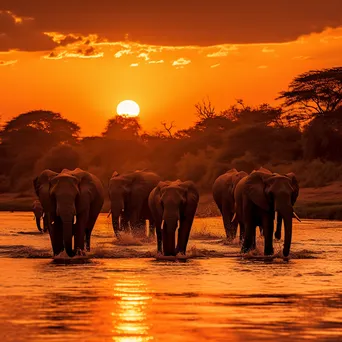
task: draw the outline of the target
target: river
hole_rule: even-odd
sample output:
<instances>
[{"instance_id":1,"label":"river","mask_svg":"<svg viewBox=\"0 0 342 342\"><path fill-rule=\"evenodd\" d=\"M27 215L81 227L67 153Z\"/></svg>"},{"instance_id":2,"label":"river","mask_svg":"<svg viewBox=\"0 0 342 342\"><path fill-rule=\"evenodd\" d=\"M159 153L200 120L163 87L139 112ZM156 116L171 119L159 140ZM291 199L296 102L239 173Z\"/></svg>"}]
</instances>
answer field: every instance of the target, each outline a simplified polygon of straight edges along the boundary
<instances>
[{"instance_id":1,"label":"river","mask_svg":"<svg viewBox=\"0 0 342 342\"><path fill-rule=\"evenodd\" d=\"M155 259L156 243L152 241L141 242L128 239L119 244L114 238L112 228L105 214L100 215L92 234L92 249L87 258L76 263L56 262L52 258L49 236L38 232L32 213L11 213L1 212L0 217L0 334L1 342L14 341L93 341L137 342L154 341L286 341L314 340L325 341L342 341L342 222L307 220L294 223L293 240L289 262L280 259L264 260L258 250L244 258L240 255L238 242L228 245L223 238L223 226L220 218L195 219L188 247L189 260L185 261L160 261ZM281 250L283 241L274 243L276 253ZM258 237L257 244L262 252L262 239Z\"/></svg>"}]
</instances>

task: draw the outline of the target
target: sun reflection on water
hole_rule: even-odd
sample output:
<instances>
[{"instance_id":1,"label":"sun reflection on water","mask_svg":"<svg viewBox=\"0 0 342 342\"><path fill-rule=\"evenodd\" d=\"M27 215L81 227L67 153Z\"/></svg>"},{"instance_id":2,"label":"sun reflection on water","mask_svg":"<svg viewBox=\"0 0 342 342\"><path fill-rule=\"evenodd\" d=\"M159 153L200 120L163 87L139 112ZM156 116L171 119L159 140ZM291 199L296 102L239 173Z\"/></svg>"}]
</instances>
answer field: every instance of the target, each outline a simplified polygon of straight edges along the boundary
<instances>
[{"instance_id":1,"label":"sun reflection on water","mask_svg":"<svg viewBox=\"0 0 342 342\"><path fill-rule=\"evenodd\" d=\"M149 335L150 328L147 322L146 312L149 302L152 298L147 292L146 284L140 280L132 277L133 278L127 278L120 280L115 284L114 291L114 297L116 301L116 305L117 311L111 313L113 320L113 328L112 333L115 335L111 338L116 342L145 342L153 340L153 337Z\"/></svg>"}]
</instances>

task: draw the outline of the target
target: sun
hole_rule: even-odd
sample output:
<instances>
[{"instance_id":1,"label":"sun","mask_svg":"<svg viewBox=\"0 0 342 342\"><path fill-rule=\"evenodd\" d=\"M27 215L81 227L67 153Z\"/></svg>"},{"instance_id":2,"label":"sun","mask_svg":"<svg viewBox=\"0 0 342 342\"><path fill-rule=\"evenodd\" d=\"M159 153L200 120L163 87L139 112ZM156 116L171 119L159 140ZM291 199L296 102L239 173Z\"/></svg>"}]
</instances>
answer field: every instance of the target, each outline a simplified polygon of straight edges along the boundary
<instances>
[{"instance_id":1,"label":"sun","mask_svg":"<svg viewBox=\"0 0 342 342\"><path fill-rule=\"evenodd\" d=\"M140 112L140 108L138 104L135 102L131 100L125 100L121 102L120 102L117 107L117 114L122 116L126 115L130 117L136 117L138 116Z\"/></svg>"}]
</instances>

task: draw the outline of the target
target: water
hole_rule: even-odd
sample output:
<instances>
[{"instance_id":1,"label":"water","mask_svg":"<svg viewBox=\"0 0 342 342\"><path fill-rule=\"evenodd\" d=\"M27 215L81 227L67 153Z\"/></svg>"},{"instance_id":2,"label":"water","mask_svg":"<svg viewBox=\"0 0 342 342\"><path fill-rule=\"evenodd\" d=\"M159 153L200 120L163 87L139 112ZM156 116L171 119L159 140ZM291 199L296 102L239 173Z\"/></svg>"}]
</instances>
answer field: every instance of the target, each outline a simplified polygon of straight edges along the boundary
<instances>
[{"instance_id":1,"label":"water","mask_svg":"<svg viewBox=\"0 0 342 342\"><path fill-rule=\"evenodd\" d=\"M94 229L92 237L92 250L87 260L81 260L76 264L57 263L52 260L49 236L37 233L31 213L0 213L0 341L105 341L128 342L163 341L252 341L312 340L327 341L342 340L342 222L306 221L294 225L292 250L290 262L286 262L279 258L266 261L258 257L242 258L239 252L238 242L228 246L222 238L223 228L220 218L196 219L188 246L190 258L186 262L158 261L154 258L156 250L155 242L140 243L128 239L126 245L119 245L113 237L112 229L105 215L101 215ZM282 243L275 243L276 253L281 250ZM259 237L257 244L262 247L262 241Z\"/></svg>"}]
</instances>

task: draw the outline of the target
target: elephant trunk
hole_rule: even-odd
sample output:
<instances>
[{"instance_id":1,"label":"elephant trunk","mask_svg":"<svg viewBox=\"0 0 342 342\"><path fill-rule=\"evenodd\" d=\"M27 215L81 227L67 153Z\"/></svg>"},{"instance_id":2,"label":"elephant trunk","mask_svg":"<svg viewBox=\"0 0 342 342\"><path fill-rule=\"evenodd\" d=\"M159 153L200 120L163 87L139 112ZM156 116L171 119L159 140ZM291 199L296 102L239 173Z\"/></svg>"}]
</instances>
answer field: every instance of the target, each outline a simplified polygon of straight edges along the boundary
<instances>
[{"instance_id":1,"label":"elephant trunk","mask_svg":"<svg viewBox=\"0 0 342 342\"><path fill-rule=\"evenodd\" d=\"M283 253L284 257L288 257L289 253L290 253L290 249L292 237L292 211L291 214L290 214L285 217L284 218L285 235L284 242L284 246Z\"/></svg>"},{"instance_id":2,"label":"elephant trunk","mask_svg":"<svg viewBox=\"0 0 342 342\"><path fill-rule=\"evenodd\" d=\"M276 219L276 227L275 238L278 240L282 239L281 238L282 219L282 216L278 213L277 212Z\"/></svg>"},{"instance_id":3,"label":"elephant trunk","mask_svg":"<svg viewBox=\"0 0 342 342\"><path fill-rule=\"evenodd\" d=\"M172 256L176 255L175 244L175 236L176 230L178 226L178 219L168 219L164 221L163 226L163 251L165 256Z\"/></svg>"},{"instance_id":4,"label":"elephant trunk","mask_svg":"<svg viewBox=\"0 0 342 342\"><path fill-rule=\"evenodd\" d=\"M284 196L280 197L280 196L276 199L275 204L275 211L276 211L278 215L277 216L280 220L280 225L281 223L281 218L283 219L284 225L285 234L284 241L284 245L283 254L285 258L289 255L292 237L292 226L293 208L290 199L288 196ZM278 232L278 221L277 223L277 230L276 232L277 236L275 237L279 237L281 229L281 224Z\"/></svg>"},{"instance_id":5,"label":"elephant trunk","mask_svg":"<svg viewBox=\"0 0 342 342\"><path fill-rule=\"evenodd\" d=\"M119 238L119 218L114 216L112 213L112 224L114 232L117 238L118 236Z\"/></svg>"},{"instance_id":6,"label":"elephant trunk","mask_svg":"<svg viewBox=\"0 0 342 342\"><path fill-rule=\"evenodd\" d=\"M36 215L35 214L36 223L37 227L40 232L42 232L41 225L41 221L40 216Z\"/></svg>"},{"instance_id":7,"label":"elephant trunk","mask_svg":"<svg viewBox=\"0 0 342 342\"><path fill-rule=\"evenodd\" d=\"M69 257L73 257L74 256L74 252L72 246L72 232L73 220L63 220L63 218L62 217L63 227L63 240L64 248L66 252Z\"/></svg>"}]
</instances>

